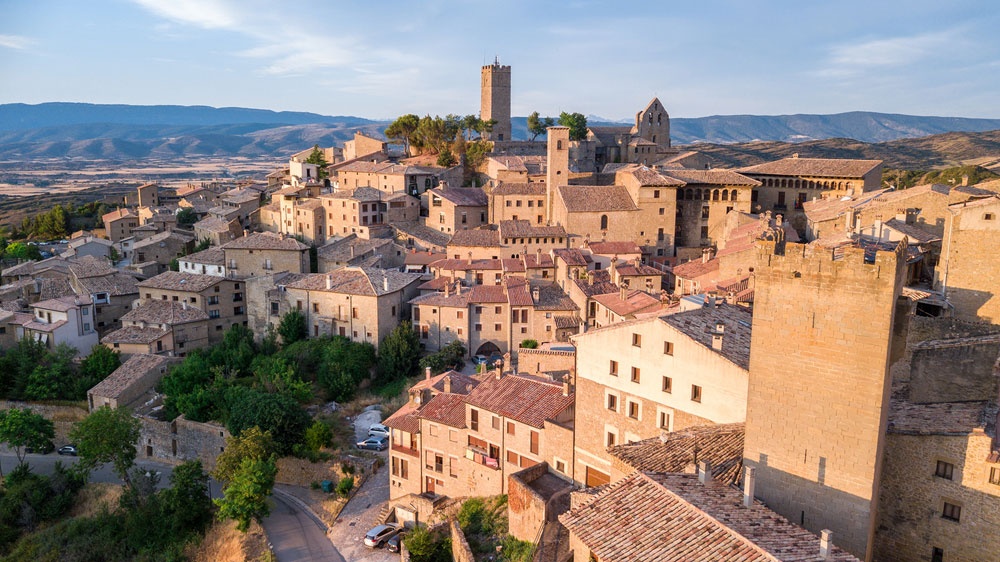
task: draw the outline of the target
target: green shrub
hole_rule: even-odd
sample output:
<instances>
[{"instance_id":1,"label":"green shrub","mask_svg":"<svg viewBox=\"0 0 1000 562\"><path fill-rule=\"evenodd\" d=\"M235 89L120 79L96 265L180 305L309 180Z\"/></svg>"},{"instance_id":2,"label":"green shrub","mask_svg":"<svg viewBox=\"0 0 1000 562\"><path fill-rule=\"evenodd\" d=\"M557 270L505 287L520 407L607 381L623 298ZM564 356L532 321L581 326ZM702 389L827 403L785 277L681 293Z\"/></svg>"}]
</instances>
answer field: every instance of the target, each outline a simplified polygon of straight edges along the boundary
<instances>
[{"instance_id":1,"label":"green shrub","mask_svg":"<svg viewBox=\"0 0 1000 562\"><path fill-rule=\"evenodd\" d=\"M344 498L348 497L354 486L354 480L353 476L349 476L344 478L339 481L336 488L337 492L340 496Z\"/></svg>"}]
</instances>

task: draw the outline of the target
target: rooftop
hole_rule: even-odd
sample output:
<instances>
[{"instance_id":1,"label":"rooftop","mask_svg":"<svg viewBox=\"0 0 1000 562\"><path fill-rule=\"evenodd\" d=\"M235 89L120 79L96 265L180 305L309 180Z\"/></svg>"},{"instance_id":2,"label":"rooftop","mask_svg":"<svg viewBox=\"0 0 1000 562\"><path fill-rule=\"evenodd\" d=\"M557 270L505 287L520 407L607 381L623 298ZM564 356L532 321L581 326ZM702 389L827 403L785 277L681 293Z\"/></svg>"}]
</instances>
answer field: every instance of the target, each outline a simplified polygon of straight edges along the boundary
<instances>
[{"instance_id":1,"label":"rooftop","mask_svg":"<svg viewBox=\"0 0 1000 562\"><path fill-rule=\"evenodd\" d=\"M449 235L428 227L417 221L410 221L408 222L398 222L391 225L397 232L420 241L423 241L433 246L443 247L446 246L451 238Z\"/></svg>"},{"instance_id":2,"label":"rooftop","mask_svg":"<svg viewBox=\"0 0 1000 562\"><path fill-rule=\"evenodd\" d=\"M569 185L567 186L559 186L558 193L569 212L633 211L638 210L627 189L622 186L587 186Z\"/></svg>"},{"instance_id":3,"label":"rooftop","mask_svg":"<svg viewBox=\"0 0 1000 562\"><path fill-rule=\"evenodd\" d=\"M138 294L138 282L136 278L127 274L116 271L110 275L99 277L91 277L78 280L80 286L87 292L92 295L100 293L106 293L112 296L120 296Z\"/></svg>"},{"instance_id":4,"label":"rooftop","mask_svg":"<svg viewBox=\"0 0 1000 562\"><path fill-rule=\"evenodd\" d=\"M698 184L707 185L742 186L760 186L761 182L731 170L721 169L716 169L702 170L678 168L674 169L663 170L662 174L669 176L690 185Z\"/></svg>"},{"instance_id":5,"label":"rooftop","mask_svg":"<svg viewBox=\"0 0 1000 562\"><path fill-rule=\"evenodd\" d=\"M258 233L253 233L248 236L241 237L229 242L222 246L224 249L249 250L273 250L304 251L309 249L309 246L292 237L268 232L262 232Z\"/></svg>"},{"instance_id":6,"label":"rooftop","mask_svg":"<svg viewBox=\"0 0 1000 562\"><path fill-rule=\"evenodd\" d=\"M208 319L208 314L200 309L181 302L161 300L151 300L133 309L122 316L121 320L123 324L144 322L151 324L173 325L199 321Z\"/></svg>"},{"instance_id":7,"label":"rooftop","mask_svg":"<svg viewBox=\"0 0 1000 562\"><path fill-rule=\"evenodd\" d=\"M224 250L220 247L212 246L204 250L178 258L181 261L188 261L186 262L208 265L225 265L225 259Z\"/></svg>"},{"instance_id":8,"label":"rooftop","mask_svg":"<svg viewBox=\"0 0 1000 562\"><path fill-rule=\"evenodd\" d=\"M626 317L638 313L648 311L653 311L659 308L661 303L659 299L639 290L633 290L628 292L625 299L622 299L619 292L595 295L593 299L619 316Z\"/></svg>"},{"instance_id":9,"label":"rooftop","mask_svg":"<svg viewBox=\"0 0 1000 562\"><path fill-rule=\"evenodd\" d=\"M560 516L559 520L604 562L716 562L722 560L749 562L793 561L798 562L821 562L819 537L785 519L755 500L751 507L743 506L743 494L737 489L717 483L701 484L695 475L638 472L608 486L588 501ZM832 555L827 561L858 561L855 557L834 546Z\"/></svg>"},{"instance_id":10,"label":"rooftop","mask_svg":"<svg viewBox=\"0 0 1000 562\"><path fill-rule=\"evenodd\" d=\"M734 423L691 427L679 431L665 432L660 436L636 442L610 447L608 453L623 464L636 471L649 472L694 473L699 461L711 462L713 478L727 485L738 485L741 479L745 428L745 423Z\"/></svg>"},{"instance_id":11,"label":"rooftop","mask_svg":"<svg viewBox=\"0 0 1000 562\"><path fill-rule=\"evenodd\" d=\"M379 253L381 248L392 244L392 240L387 238L376 238L366 239L360 238L355 234L350 234L344 238L328 243L317 250L317 255L320 260L338 263L347 263L356 258L371 253Z\"/></svg>"},{"instance_id":12,"label":"rooftop","mask_svg":"<svg viewBox=\"0 0 1000 562\"><path fill-rule=\"evenodd\" d=\"M102 343L137 344L149 344L161 338L170 332L169 330L151 326L143 327L131 325L110 332L100 339Z\"/></svg>"},{"instance_id":13,"label":"rooftop","mask_svg":"<svg viewBox=\"0 0 1000 562\"><path fill-rule=\"evenodd\" d=\"M145 288L164 290L195 292L199 293L221 282L223 279L217 276L169 271L167 271L156 276L143 281L139 282L138 287Z\"/></svg>"},{"instance_id":14,"label":"rooftop","mask_svg":"<svg viewBox=\"0 0 1000 562\"><path fill-rule=\"evenodd\" d=\"M588 248L593 254L606 255L637 254L641 254L642 250L634 241L595 241L589 243Z\"/></svg>"},{"instance_id":15,"label":"rooftop","mask_svg":"<svg viewBox=\"0 0 1000 562\"><path fill-rule=\"evenodd\" d=\"M562 385L544 382L539 380L518 375L506 375L500 378L487 377L467 395L466 402L472 406L486 410L537 428L543 428L545 421L553 418L574 404L574 396L572 392L567 396L563 395Z\"/></svg>"},{"instance_id":16,"label":"rooftop","mask_svg":"<svg viewBox=\"0 0 1000 562\"><path fill-rule=\"evenodd\" d=\"M133 250L137 251L146 247L168 242L169 241L178 244L188 244L194 240L194 236L183 233L179 231L166 231L150 236L150 237L137 242L133 246Z\"/></svg>"},{"instance_id":17,"label":"rooftop","mask_svg":"<svg viewBox=\"0 0 1000 562\"><path fill-rule=\"evenodd\" d=\"M488 195L480 188L462 188L450 187L442 189L440 187L429 190L430 193L448 201L457 206L467 206L484 207L488 205Z\"/></svg>"},{"instance_id":18,"label":"rooftop","mask_svg":"<svg viewBox=\"0 0 1000 562\"><path fill-rule=\"evenodd\" d=\"M457 246L482 247L500 247L500 233L494 229L467 229L465 230L457 230L448 243L448 247Z\"/></svg>"},{"instance_id":19,"label":"rooftop","mask_svg":"<svg viewBox=\"0 0 1000 562\"><path fill-rule=\"evenodd\" d=\"M508 196L544 196L546 193L546 184L534 182L532 183L509 183L503 182L491 190L491 195Z\"/></svg>"},{"instance_id":20,"label":"rooftop","mask_svg":"<svg viewBox=\"0 0 1000 562\"><path fill-rule=\"evenodd\" d=\"M37 302L31 305L32 308L62 312L66 312L82 306L86 306L92 304L91 296L86 296L68 295Z\"/></svg>"},{"instance_id":21,"label":"rooftop","mask_svg":"<svg viewBox=\"0 0 1000 562\"><path fill-rule=\"evenodd\" d=\"M860 178L869 172L882 165L882 160L839 159L805 158L793 157L742 168L735 171L745 174L800 176L840 178Z\"/></svg>"},{"instance_id":22,"label":"rooftop","mask_svg":"<svg viewBox=\"0 0 1000 562\"><path fill-rule=\"evenodd\" d=\"M235 219L225 219L213 216L209 216L197 222L193 225L196 230L203 230L213 232L229 232Z\"/></svg>"},{"instance_id":23,"label":"rooftop","mask_svg":"<svg viewBox=\"0 0 1000 562\"><path fill-rule=\"evenodd\" d=\"M533 225L529 220L504 220L499 223L500 238L534 237L566 237L566 230L561 226L555 226Z\"/></svg>"},{"instance_id":24,"label":"rooftop","mask_svg":"<svg viewBox=\"0 0 1000 562\"><path fill-rule=\"evenodd\" d=\"M93 256L80 256L68 260L69 269L76 278L81 279L91 277L98 277L112 274L117 271L111 264L107 258L101 258Z\"/></svg>"},{"instance_id":25,"label":"rooftop","mask_svg":"<svg viewBox=\"0 0 1000 562\"><path fill-rule=\"evenodd\" d=\"M752 314L744 307L722 304L681 312L661 317L660 320L670 325L699 343L711 349L716 325L721 323L724 327L721 355L743 369L749 369L750 344L752 325Z\"/></svg>"},{"instance_id":26,"label":"rooftop","mask_svg":"<svg viewBox=\"0 0 1000 562\"><path fill-rule=\"evenodd\" d=\"M401 290L409 284L419 282L420 274L373 268L345 267L328 273L312 274L285 286L290 289L299 289L365 296L380 296Z\"/></svg>"}]
</instances>

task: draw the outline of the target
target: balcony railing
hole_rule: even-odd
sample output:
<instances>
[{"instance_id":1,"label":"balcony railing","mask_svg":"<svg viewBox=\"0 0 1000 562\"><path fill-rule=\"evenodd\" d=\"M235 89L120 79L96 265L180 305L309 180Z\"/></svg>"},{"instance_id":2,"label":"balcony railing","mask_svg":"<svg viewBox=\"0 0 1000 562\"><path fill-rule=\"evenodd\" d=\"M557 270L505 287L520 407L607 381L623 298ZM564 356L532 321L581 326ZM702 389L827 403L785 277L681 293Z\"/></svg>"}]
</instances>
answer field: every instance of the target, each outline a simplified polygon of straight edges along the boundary
<instances>
[{"instance_id":1,"label":"balcony railing","mask_svg":"<svg viewBox=\"0 0 1000 562\"><path fill-rule=\"evenodd\" d=\"M475 447L467 447L465 457L469 460L496 470L500 470L500 464L499 459L489 457L485 452Z\"/></svg>"},{"instance_id":2,"label":"balcony railing","mask_svg":"<svg viewBox=\"0 0 1000 562\"><path fill-rule=\"evenodd\" d=\"M419 458L420 454L419 450L413 449L399 445L393 444L391 447L391 451L400 453Z\"/></svg>"}]
</instances>

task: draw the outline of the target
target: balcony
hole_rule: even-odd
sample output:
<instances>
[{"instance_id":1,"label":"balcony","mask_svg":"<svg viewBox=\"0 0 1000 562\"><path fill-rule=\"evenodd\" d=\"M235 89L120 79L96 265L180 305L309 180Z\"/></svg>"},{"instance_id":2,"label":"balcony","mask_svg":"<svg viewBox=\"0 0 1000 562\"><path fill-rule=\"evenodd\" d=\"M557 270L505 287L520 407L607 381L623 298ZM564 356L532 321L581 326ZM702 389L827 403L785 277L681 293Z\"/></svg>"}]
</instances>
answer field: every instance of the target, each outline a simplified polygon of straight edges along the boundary
<instances>
[{"instance_id":1,"label":"balcony","mask_svg":"<svg viewBox=\"0 0 1000 562\"><path fill-rule=\"evenodd\" d=\"M495 470L499 470L500 466L499 459L495 458L489 457L487 453L479 448L469 446L471 447L467 447L465 457L469 460Z\"/></svg>"},{"instance_id":2,"label":"balcony","mask_svg":"<svg viewBox=\"0 0 1000 562\"><path fill-rule=\"evenodd\" d=\"M390 451L416 457L414 458L419 458L420 454L419 450L406 447L399 445L393 444Z\"/></svg>"}]
</instances>

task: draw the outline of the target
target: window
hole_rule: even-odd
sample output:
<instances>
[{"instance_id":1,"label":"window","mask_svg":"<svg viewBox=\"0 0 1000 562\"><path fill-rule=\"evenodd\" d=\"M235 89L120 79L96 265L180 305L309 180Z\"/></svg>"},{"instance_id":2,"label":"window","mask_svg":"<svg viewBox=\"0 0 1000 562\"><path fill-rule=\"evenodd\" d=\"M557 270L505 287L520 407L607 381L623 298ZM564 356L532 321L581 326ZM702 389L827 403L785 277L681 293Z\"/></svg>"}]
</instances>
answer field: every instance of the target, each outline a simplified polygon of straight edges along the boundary
<instances>
[{"instance_id":1,"label":"window","mask_svg":"<svg viewBox=\"0 0 1000 562\"><path fill-rule=\"evenodd\" d=\"M608 432L606 438L606 446L610 447L615 445L616 441L616 437L615 433L611 432Z\"/></svg>"},{"instance_id":2,"label":"window","mask_svg":"<svg viewBox=\"0 0 1000 562\"><path fill-rule=\"evenodd\" d=\"M670 421L670 414L666 412L660 411L658 418L658 428L669 431Z\"/></svg>"},{"instance_id":3,"label":"window","mask_svg":"<svg viewBox=\"0 0 1000 562\"><path fill-rule=\"evenodd\" d=\"M210 310L209 313L209 317L212 318L219 318L220 314L219 310Z\"/></svg>"},{"instance_id":4,"label":"window","mask_svg":"<svg viewBox=\"0 0 1000 562\"><path fill-rule=\"evenodd\" d=\"M555 467L557 471L565 474L566 468L565 462L561 460L557 459L555 462Z\"/></svg>"},{"instance_id":5,"label":"window","mask_svg":"<svg viewBox=\"0 0 1000 562\"><path fill-rule=\"evenodd\" d=\"M631 381L635 383L639 383L640 381L640 369L637 367L632 367L631 370Z\"/></svg>"},{"instance_id":6,"label":"window","mask_svg":"<svg viewBox=\"0 0 1000 562\"><path fill-rule=\"evenodd\" d=\"M508 450L507 453L507 462L511 464L517 465L518 463L518 456L517 454L513 452Z\"/></svg>"},{"instance_id":7,"label":"window","mask_svg":"<svg viewBox=\"0 0 1000 562\"><path fill-rule=\"evenodd\" d=\"M618 376L618 362L611 359L610 364L610 370L609 374L613 376Z\"/></svg>"},{"instance_id":8,"label":"window","mask_svg":"<svg viewBox=\"0 0 1000 562\"><path fill-rule=\"evenodd\" d=\"M501 331L502 327L502 324L498 323L495 323L494 328L495 331Z\"/></svg>"},{"instance_id":9,"label":"window","mask_svg":"<svg viewBox=\"0 0 1000 562\"><path fill-rule=\"evenodd\" d=\"M501 421L499 417L494 415L495 416L492 416L491 424L493 429L496 430L500 430L501 426Z\"/></svg>"},{"instance_id":10,"label":"window","mask_svg":"<svg viewBox=\"0 0 1000 562\"><path fill-rule=\"evenodd\" d=\"M314 314L319 312L319 303L313 303L313 306L312 306Z\"/></svg>"},{"instance_id":11,"label":"window","mask_svg":"<svg viewBox=\"0 0 1000 562\"><path fill-rule=\"evenodd\" d=\"M945 461L938 460L936 464L935 476L949 480L953 480L954 465Z\"/></svg>"},{"instance_id":12,"label":"window","mask_svg":"<svg viewBox=\"0 0 1000 562\"><path fill-rule=\"evenodd\" d=\"M474 330L477 331L477 332L482 331L482 324L477 323L477 324L474 325Z\"/></svg>"},{"instance_id":13,"label":"window","mask_svg":"<svg viewBox=\"0 0 1000 562\"><path fill-rule=\"evenodd\" d=\"M702 388L697 385L692 385L691 392L691 400L695 402L702 402Z\"/></svg>"},{"instance_id":14,"label":"window","mask_svg":"<svg viewBox=\"0 0 1000 562\"><path fill-rule=\"evenodd\" d=\"M992 213L985 213L983 217L985 221L991 221L995 219L995 215Z\"/></svg>"},{"instance_id":15,"label":"window","mask_svg":"<svg viewBox=\"0 0 1000 562\"><path fill-rule=\"evenodd\" d=\"M530 435L529 449L532 454L539 454L539 432L531 430Z\"/></svg>"},{"instance_id":16,"label":"window","mask_svg":"<svg viewBox=\"0 0 1000 562\"><path fill-rule=\"evenodd\" d=\"M672 393L672 378L667 376L662 376L662 391L666 393Z\"/></svg>"},{"instance_id":17,"label":"window","mask_svg":"<svg viewBox=\"0 0 1000 562\"><path fill-rule=\"evenodd\" d=\"M948 502L944 502L943 507L942 514L942 518L950 520L957 522L960 521L961 513L961 506L953 504Z\"/></svg>"},{"instance_id":18,"label":"window","mask_svg":"<svg viewBox=\"0 0 1000 562\"><path fill-rule=\"evenodd\" d=\"M944 550L938 547L932 547L932 555L931 562L944 562Z\"/></svg>"},{"instance_id":19,"label":"window","mask_svg":"<svg viewBox=\"0 0 1000 562\"><path fill-rule=\"evenodd\" d=\"M640 407L639 403L630 400L628 403L628 417L638 420L639 419Z\"/></svg>"},{"instance_id":20,"label":"window","mask_svg":"<svg viewBox=\"0 0 1000 562\"><path fill-rule=\"evenodd\" d=\"M470 429L474 431L478 431L479 427L479 412L475 409L470 409Z\"/></svg>"},{"instance_id":21,"label":"window","mask_svg":"<svg viewBox=\"0 0 1000 562\"><path fill-rule=\"evenodd\" d=\"M602 215L600 219L600 229L603 230L607 230L608 226L608 216L606 215Z\"/></svg>"},{"instance_id":22,"label":"window","mask_svg":"<svg viewBox=\"0 0 1000 562\"><path fill-rule=\"evenodd\" d=\"M990 483L996 485L1000 485L1000 468L992 467L990 471L990 475L989 480Z\"/></svg>"},{"instance_id":23,"label":"window","mask_svg":"<svg viewBox=\"0 0 1000 562\"><path fill-rule=\"evenodd\" d=\"M502 307L500 306L496 306L495 309L495 314L501 314L502 312Z\"/></svg>"},{"instance_id":24,"label":"window","mask_svg":"<svg viewBox=\"0 0 1000 562\"><path fill-rule=\"evenodd\" d=\"M610 393L607 397L607 409L613 411L617 411L617 396Z\"/></svg>"},{"instance_id":25,"label":"window","mask_svg":"<svg viewBox=\"0 0 1000 562\"><path fill-rule=\"evenodd\" d=\"M632 336L632 346L637 347L641 347L641 334L637 334L633 333Z\"/></svg>"}]
</instances>

